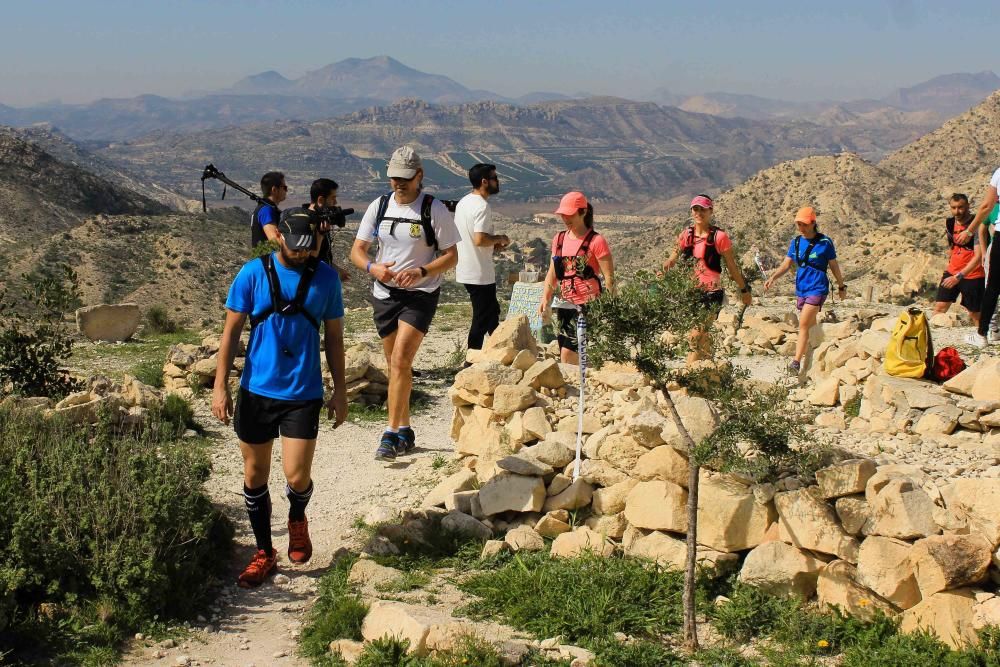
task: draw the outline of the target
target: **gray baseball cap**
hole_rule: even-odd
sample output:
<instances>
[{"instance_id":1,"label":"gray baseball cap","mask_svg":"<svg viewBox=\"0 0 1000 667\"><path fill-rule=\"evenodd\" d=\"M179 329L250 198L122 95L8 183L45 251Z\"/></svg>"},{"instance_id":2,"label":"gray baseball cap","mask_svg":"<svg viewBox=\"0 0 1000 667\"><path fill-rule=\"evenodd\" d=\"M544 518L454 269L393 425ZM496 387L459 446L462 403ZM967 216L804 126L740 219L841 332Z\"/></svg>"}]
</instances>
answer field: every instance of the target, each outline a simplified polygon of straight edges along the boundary
<instances>
[{"instance_id":1,"label":"gray baseball cap","mask_svg":"<svg viewBox=\"0 0 1000 667\"><path fill-rule=\"evenodd\" d=\"M422 168L422 163L418 154L410 146L403 146L395 150L388 163L387 174L389 178L399 178L408 179L413 178L416 174L417 170Z\"/></svg>"}]
</instances>

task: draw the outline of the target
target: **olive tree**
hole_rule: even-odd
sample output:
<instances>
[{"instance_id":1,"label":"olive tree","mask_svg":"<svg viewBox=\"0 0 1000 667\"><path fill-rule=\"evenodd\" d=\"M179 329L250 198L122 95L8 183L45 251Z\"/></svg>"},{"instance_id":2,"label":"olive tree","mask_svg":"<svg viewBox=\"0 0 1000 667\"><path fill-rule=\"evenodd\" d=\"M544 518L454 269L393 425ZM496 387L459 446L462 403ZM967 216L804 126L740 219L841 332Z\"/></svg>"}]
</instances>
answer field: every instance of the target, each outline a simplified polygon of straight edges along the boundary
<instances>
[{"instance_id":1,"label":"olive tree","mask_svg":"<svg viewBox=\"0 0 1000 667\"><path fill-rule=\"evenodd\" d=\"M630 363L648 377L654 389L663 396L667 412L688 449L689 463L685 581L683 600L685 644L693 651L697 646L695 607L697 520L700 469L704 466L723 472L738 471L760 482L775 476L782 468L801 468L805 458L790 446L801 428L788 418L787 391L784 387L754 383L747 372L717 358L686 366L682 363L696 332L714 338L714 313L702 305L702 292L689 267L681 266L660 276L642 271L621 283L615 295L608 294L589 305L586 315L590 343L587 351L595 367L606 361ZM680 415L668 388L681 389L710 400L719 414L719 427L699 442L695 442Z\"/></svg>"}]
</instances>

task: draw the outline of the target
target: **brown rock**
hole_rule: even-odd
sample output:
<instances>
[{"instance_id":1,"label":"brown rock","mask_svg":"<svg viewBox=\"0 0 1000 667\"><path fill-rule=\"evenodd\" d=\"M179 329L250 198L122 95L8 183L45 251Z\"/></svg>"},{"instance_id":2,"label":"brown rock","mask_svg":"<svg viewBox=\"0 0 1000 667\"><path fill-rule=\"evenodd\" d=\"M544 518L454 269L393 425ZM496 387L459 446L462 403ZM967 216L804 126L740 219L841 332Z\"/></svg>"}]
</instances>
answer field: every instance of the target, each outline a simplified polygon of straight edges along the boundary
<instances>
[{"instance_id":1,"label":"brown rock","mask_svg":"<svg viewBox=\"0 0 1000 667\"><path fill-rule=\"evenodd\" d=\"M818 494L814 487L787 492L777 493L774 500L779 518L779 535L781 540L802 548L838 556L850 561L856 561L859 545L857 540L844 531L838 522L834 511Z\"/></svg>"},{"instance_id":2,"label":"brown rock","mask_svg":"<svg viewBox=\"0 0 1000 667\"><path fill-rule=\"evenodd\" d=\"M622 482L606 487L597 489L593 492L592 501L592 511L598 515L611 515L620 513L624 511L628 495L637 484L637 480L626 478Z\"/></svg>"},{"instance_id":3,"label":"brown rock","mask_svg":"<svg viewBox=\"0 0 1000 667\"><path fill-rule=\"evenodd\" d=\"M979 535L934 535L915 542L910 553L910 558L917 584L923 597L926 598L940 591L957 588L982 581L991 562L991 548L985 538Z\"/></svg>"},{"instance_id":4,"label":"brown rock","mask_svg":"<svg viewBox=\"0 0 1000 667\"><path fill-rule=\"evenodd\" d=\"M829 499L864 492L867 482L876 473L876 467L874 462L868 459L854 459L839 463L817 471L815 475L822 497Z\"/></svg>"},{"instance_id":5,"label":"brown rock","mask_svg":"<svg viewBox=\"0 0 1000 667\"><path fill-rule=\"evenodd\" d=\"M539 520L535 526L535 530L541 537L554 538L561 534L571 530L571 526L567 522L556 517L551 514L547 514Z\"/></svg>"},{"instance_id":6,"label":"brown rock","mask_svg":"<svg viewBox=\"0 0 1000 667\"><path fill-rule=\"evenodd\" d=\"M869 519L869 507L864 495L858 495L841 497L836 500L835 506L838 517L843 528L848 534L856 536L860 534L863 528Z\"/></svg>"},{"instance_id":7,"label":"brown rock","mask_svg":"<svg viewBox=\"0 0 1000 667\"><path fill-rule=\"evenodd\" d=\"M689 468L687 456L681 451L669 445L660 445L640 456L632 472L632 476L642 481L658 480L669 481L686 488L688 484Z\"/></svg>"},{"instance_id":8,"label":"brown rock","mask_svg":"<svg viewBox=\"0 0 1000 667\"><path fill-rule=\"evenodd\" d=\"M529 386L519 385L498 385L494 392L493 409L498 416L505 417L533 406L536 399L535 390Z\"/></svg>"},{"instance_id":9,"label":"brown rock","mask_svg":"<svg viewBox=\"0 0 1000 667\"><path fill-rule=\"evenodd\" d=\"M687 491L678 485L663 481L639 482L627 495L625 509L625 516L629 523L640 528L678 532L687 532L687 516L686 511Z\"/></svg>"},{"instance_id":10,"label":"brown rock","mask_svg":"<svg viewBox=\"0 0 1000 667\"><path fill-rule=\"evenodd\" d=\"M140 317L140 310L137 304L121 304L115 305L101 304L78 309L75 314L78 330L91 340L100 340L110 342L125 341L132 337L138 328Z\"/></svg>"},{"instance_id":11,"label":"brown rock","mask_svg":"<svg viewBox=\"0 0 1000 667\"><path fill-rule=\"evenodd\" d=\"M640 457L650 450L638 443L630 436L624 433L615 433L607 436L601 445L599 451L599 458L609 463L619 470L628 474L634 469Z\"/></svg>"},{"instance_id":12,"label":"brown rock","mask_svg":"<svg viewBox=\"0 0 1000 667\"><path fill-rule=\"evenodd\" d=\"M465 491L475 488L476 482L476 474L472 471L464 468L442 480L425 498L422 504L423 507L443 506L448 498L456 492Z\"/></svg>"},{"instance_id":13,"label":"brown rock","mask_svg":"<svg viewBox=\"0 0 1000 667\"><path fill-rule=\"evenodd\" d=\"M542 509L546 496L544 483L541 478L516 475L510 473L502 472L491 479L480 488L479 499L484 515L490 516L506 511L529 512L537 512Z\"/></svg>"},{"instance_id":14,"label":"brown rock","mask_svg":"<svg viewBox=\"0 0 1000 667\"><path fill-rule=\"evenodd\" d=\"M856 582L856 571L854 566L844 560L834 560L821 569L817 581L817 595L819 604L824 608L836 607L846 614L868 620L874 617L877 609L888 615L892 615L896 612L891 605L877 596L874 592Z\"/></svg>"},{"instance_id":15,"label":"brown rock","mask_svg":"<svg viewBox=\"0 0 1000 667\"><path fill-rule=\"evenodd\" d=\"M524 551L539 551L544 550L545 543L541 534L531 527L522 525L511 530L509 530L504 540L513 552Z\"/></svg>"},{"instance_id":16,"label":"brown rock","mask_svg":"<svg viewBox=\"0 0 1000 667\"><path fill-rule=\"evenodd\" d=\"M912 547L909 543L891 538L872 536L862 542L859 552L856 577L859 582L901 609L908 609L921 601L921 592L918 588L910 558Z\"/></svg>"},{"instance_id":17,"label":"brown rock","mask_svg":"<svg viewBox=\"0 0 1000 667\"><path fill-rule=\"evenodd\" d=\"M531 407L524 411L522 418L523 428L530 437L529 439L544 439L552 430L551 426L546 418L544 409L540 407Z\"/></svg>"},{"instance_id":18,"label":"brown rock","mask_svg":"<svg viewBox=\"0 0 1000 667\"><path fill-rule=\"evenodd\" d=\"M585 527L579 527L571 532L561 534L553 541L550 552L552 557L567 558L577 557L586 552L590 552L597 556L610 557L614 551L614 546L603 536Z\"/></svg>"},{"instance_id":19,"label":"brown rock","mask_svg":"<svg viewBox=\"0 0 1000 667\"><path fill-rule=\"evenodd\" d=\"M871 534L900 539L912 539L936 534L941 531L934 520L934 503L926 493L907 479L892 479L878 493L870 509L872 519Z\"/></svg>"},{"instance_id":20,"label":"brown rock","mask_svg":"<svg viewBox=\"0 0 1000 667\"><path fill-rule=\"evenodd\" d=\"M560 370L558 361L552 359L545 360L536 362L525 372L522 381L523 384L531 387L537 391L543 388L556 389L563 387L566 383Z\"/></svg>"},{"instance_id":21,"label":"brown rock","mask_svg":"<svg viewBox=\"0 0 1000 667\"><path fill-rule=\"evenodd\" d=\"M499 325L485 340L482 349L484 353L500 348L512 348L516 350L526 350L533 356L537 356L537 343L531 331L527 316L520 314L502 321Z\"/></svg>"},{"instance_id":22,"label":"brown rock","mask_svg":"<svg viewBox=\"0 0 1000 667\"><path fill-rule=\"evenodd\" d=\"M581 508L591 504L592 496L594 491L593 486L581 478L577 478L567 489L556 495L547 497L543 507L543 512L549 512L557 510L573 510Z\"/></svg>"},{"instance_id":23,"label":"brown rock","mask_svg":"<svg viewBox=\"0 0 1000 667\"><path fill-rule=\"evenodd\" d=\"M764 505L757 503L749 486L729 476L714 474L702 469L700 476L698 504L698 542L719 551L734 552L750 549L761 543L770 525L778 519L772 504Z\"/></svg>"},{"instance_id":24,"label":"brown rock","mask_svg":"<svg viewBox=\"0 0 1000 667\"><path fill-rule=\"evenodd\" d=\"M975 596L969 588L949 591L942 591L925 598L918 604L903 613L900 628L901 632L910 633L925 629L955 649L978 642L974 624L974 616Z\"/></svg>"},{"instance_id":25,"label":"brown rock","mask_svg":"<svg viewBox=\"0 0 1000 667\"><path fill-rule=\"evenodd\" d=\"M740 582L760 588L770 594L784 596L795 595L808 600L815 593L818 574L824 563L794 546L778 541L772 541L757 546L747 555L739 576Z\"/></svg>"},{"instance_id":26,"label":"brown rock","mask_svg":"<svg viewBox=\"0 0 1000 667\"><path fill-rule=\"evenodd\" d=\"M1000 479L976 478L978 479L960 478L953 483L947 507L968 522L970 532L980 534L987 538L994 549L1000 544Z\"/></svg>"}]
</instances>

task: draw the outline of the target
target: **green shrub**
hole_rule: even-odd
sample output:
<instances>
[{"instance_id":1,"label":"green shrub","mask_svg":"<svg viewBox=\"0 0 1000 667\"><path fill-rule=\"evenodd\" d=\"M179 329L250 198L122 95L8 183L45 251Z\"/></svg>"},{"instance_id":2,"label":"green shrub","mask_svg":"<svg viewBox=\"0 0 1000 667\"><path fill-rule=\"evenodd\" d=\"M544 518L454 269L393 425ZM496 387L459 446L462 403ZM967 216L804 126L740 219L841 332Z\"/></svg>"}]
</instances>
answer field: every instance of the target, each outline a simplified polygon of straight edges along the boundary
<instances>
[{"instance_id":1,"label":"green shrub","mask_svg":"<svg viewBox=\"0 0 1000 667\"><path fill-rule=\"evenodd\" d=\"M259 243L251 249L251 253L250 258L253 259L278 251L279 247L278 242L270 240L266 240Z\"/></svg>"},{"instance_id":2,"label":"green shrub","mask_svg":"<svg viewBox=\"0 0 1000 667\"><path fill-rule=\"evenodd\" d=\"M157 388L163 388L164 384L163 379L163 364L157 360L147 360L138 363L133 366L131 370L131 374L142 383Z\"/></svg>"},{"instance_id":3,"label":"green shrub","mask_svg":"<svg viewBox=\"0 0 1000 667\"><path fill-rule=\"evenodd\" d=\"M11 613L8 631L14 649L45 647L54 656L80 655L90 649L101 656L115 649L123 637L158 616L162 619L188 617L204 603L217 574L225 567L231 547L232 528L200 488L211 470L206 448L173 440L186 406L173 404L151 414L144 428L119 429L112 415L104 413L96 426L73 425L58 417L46 420L36 413L0 407L0 544L0 590Z\"/></svg>"},{"instance_id":4,"label":"green shrub","mask_svg":"<svg viewBox=\"0 0 1000 667\"><path fill-rule=\"evenodd\" d=\"M331 641L338 639L350 639L360 641L362 622L369 608L351 588L348 583L348 575L357 558L339 559L320 581L318 599L309 614L300 636L300 653L318 664L339 664L335 662L329 663L328 647Z\"/></svg>"},{"instance_id":5,"label":"green shrub","mask_svg":"<svg viewBox=\"0 0 1000 667\"><path fill-rule=\"evenodd\" d=\"M846 418L851 418L858 417L860 413L861 401L862 398L860 392L849 400L844 406L844 410Z\"/></svg>"},{"instance_id":6,"label":"green shrub","mask_svg":"<svg viewBox=\"0 0 1000 667\"><path fill-rule=\"evenodd\" d=\"M46 396L58 400L81 386L61 365L72 353L72 340L62 317L78 302L77 277L66 265L57 265L48 272L24 275L22 292L15 297L5 290L0 292L0 311L5 315L0 321L0 391L4 384L11 383L14 392L27 396Z\"/></svg>"},{"instance_id":7,"label":"green shrub","mask_svg":"<svg viewBox=\"0 0 1000 667\"><path fill-rule=\"evenodd\" d=\"M154 305L147 310L145 320L147 332L160 334L175 333L179 331L180 327L176 321L172 319L165 308L160 305Z\"/></svg>"}]
</instances>

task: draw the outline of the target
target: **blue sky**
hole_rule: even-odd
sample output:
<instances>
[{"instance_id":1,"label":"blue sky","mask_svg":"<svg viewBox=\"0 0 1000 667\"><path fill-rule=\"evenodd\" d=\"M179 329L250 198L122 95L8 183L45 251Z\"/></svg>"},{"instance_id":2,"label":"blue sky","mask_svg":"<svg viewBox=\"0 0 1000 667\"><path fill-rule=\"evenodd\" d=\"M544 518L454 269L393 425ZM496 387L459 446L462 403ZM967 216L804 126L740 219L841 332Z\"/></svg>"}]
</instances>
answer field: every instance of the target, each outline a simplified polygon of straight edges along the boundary
<instances>
[{"instance_id":1,"label":"blue sky","mask_svg":"<svg viewBox=\"0 0 1000 667\"><path fill-rule=\"evenodd\" d=\"M404 0L394 2L178 0L39 0L16 2L6 1L3 10L5 34L0 44L0 103L23 105L58 98L68 102L151 93L170 95L225 86L246 75L274 68L290 78L344 58L387 54L419 70L450 76L465 85L514 96L537 90L638 96L661 86L684 94L720 90L796 100L873 98L946 72L1000 70L1000 16L995 3L974 1L937 2L886 0L828 2L728 1L711 2L555 0L471 2Z\"/></svg>"}]
</instances>

